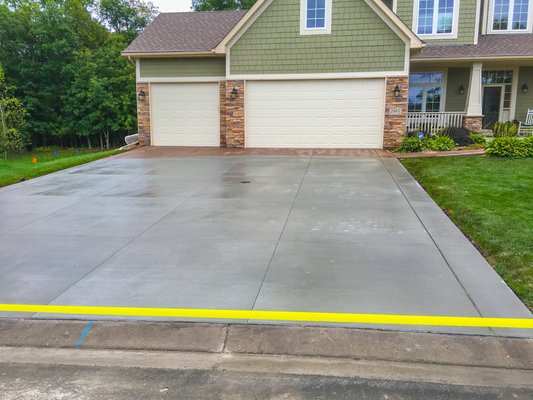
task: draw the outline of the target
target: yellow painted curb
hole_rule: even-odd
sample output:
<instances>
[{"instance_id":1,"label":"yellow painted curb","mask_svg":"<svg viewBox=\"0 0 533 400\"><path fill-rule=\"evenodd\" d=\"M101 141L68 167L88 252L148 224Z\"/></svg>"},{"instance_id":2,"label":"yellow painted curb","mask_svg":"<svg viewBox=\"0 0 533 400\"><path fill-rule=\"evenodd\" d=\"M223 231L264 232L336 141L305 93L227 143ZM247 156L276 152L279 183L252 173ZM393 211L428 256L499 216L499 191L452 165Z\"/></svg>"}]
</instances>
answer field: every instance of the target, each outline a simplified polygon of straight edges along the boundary
<instances>
[{"instance_id":1,"label":"yellow painted curb","mask_svg":"<svg viewBox=\"0 0 533 400\"><path fill-rule=\"evenodd\" d=\"M473 317L441 316L394 315L378 314L362 314L310 312L276 311L246 310L222 310L200 309L158 308L115 307L95 306L40 305L23 304L0 304L0 312L64 314L112 316L153 317L210 319L224 319L268 321L288 321L328 323L359 324L415 325L426 326L478 327L487 328L533 329L533 318L528 319L522 318L495 318Z\"/></svg>"}]
</instances>

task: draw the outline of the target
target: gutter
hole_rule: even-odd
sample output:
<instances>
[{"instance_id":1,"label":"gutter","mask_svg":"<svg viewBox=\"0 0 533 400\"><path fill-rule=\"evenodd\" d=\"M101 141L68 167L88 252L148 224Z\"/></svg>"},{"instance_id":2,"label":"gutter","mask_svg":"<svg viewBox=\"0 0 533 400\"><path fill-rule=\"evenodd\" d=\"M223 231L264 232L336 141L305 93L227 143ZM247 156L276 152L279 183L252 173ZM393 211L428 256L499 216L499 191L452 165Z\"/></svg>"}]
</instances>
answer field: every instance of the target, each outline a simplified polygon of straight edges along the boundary
<instances>
[{"instance_id":1,"label":"gutter","mask_svg":"<svg viewBox=\"0 0 533 400\"><path fill-rule=\"evenodd\" d=\"M122 56L130 58L169 58L192 57L222 57L226 54L216 54L213 49L208 51L188 52L121 52Z\"/></svg>"}]
</instances>

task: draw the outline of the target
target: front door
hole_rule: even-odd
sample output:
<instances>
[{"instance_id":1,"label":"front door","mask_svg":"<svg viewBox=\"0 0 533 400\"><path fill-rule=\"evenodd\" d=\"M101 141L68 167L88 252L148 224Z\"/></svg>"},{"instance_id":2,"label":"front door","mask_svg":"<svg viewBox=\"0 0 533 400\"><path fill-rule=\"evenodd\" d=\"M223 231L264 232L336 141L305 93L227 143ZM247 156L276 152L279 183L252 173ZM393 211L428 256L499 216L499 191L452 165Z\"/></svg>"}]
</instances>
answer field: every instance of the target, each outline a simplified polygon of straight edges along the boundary
<instances>
[{"instance_id":1,"label":"front door","mask_svg":"<svg viewBox=\"0 0 533 400\"><path fill-rule=\"evenodd\" d=\"M499 119L502 87L493 87L487 86L484 87L483 100L483 127L486 129L490 129Z\"/></svg>"}]
</instances>

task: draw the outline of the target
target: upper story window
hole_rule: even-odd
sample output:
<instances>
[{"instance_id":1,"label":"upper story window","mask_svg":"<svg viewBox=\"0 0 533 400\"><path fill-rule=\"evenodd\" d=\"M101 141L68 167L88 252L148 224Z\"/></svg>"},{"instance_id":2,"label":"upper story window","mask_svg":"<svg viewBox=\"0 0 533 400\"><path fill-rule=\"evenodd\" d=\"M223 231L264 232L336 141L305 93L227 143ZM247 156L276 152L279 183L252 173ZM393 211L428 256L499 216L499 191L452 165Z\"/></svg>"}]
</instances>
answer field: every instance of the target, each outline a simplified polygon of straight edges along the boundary
<instances>
[{"instance_id":1,"label":"upper story window","mask_svg":"<svg viewBox=\"0 0 533 400\"><path fill-rule=\"evenodd\" d=\"M456 37L456 33L458 18L459 0L415 0L415 33L429 39L431 35L435 38L449 38ZM523 0L514 0L518 2Z\"/></svg>"},{"instance_id":2,"label":"upper story window","mask_svg":"<svg viewBox=\"0 0 533 400\"><path fill-rule=\"evenodd\" d=\"M331 33L331 24L332 0L301 0L301 27L300 32L302 35L313 34L327 34Z\"/></svg>"},{"instance_id":3,"label":"upper story window","mask_svg":"<svg viewBox=\"0 0 533 400\"><path fill-rule=\"evenodd\" d=\"M524 31L528 29L530 9L530 0L493 0L492 13L492 31Z\"/></svg>"},{"instance_id":4,"label":"upper story window","mask_svg":"<svg viewBox=\"0 0 533 400\"><path fill-rule=\"evenodd\" d=\"M307 0L306 28L307 29L321 28L325 28L326 22L325 24L326 6L326 0Z\"/></svg>"}]
</instances>

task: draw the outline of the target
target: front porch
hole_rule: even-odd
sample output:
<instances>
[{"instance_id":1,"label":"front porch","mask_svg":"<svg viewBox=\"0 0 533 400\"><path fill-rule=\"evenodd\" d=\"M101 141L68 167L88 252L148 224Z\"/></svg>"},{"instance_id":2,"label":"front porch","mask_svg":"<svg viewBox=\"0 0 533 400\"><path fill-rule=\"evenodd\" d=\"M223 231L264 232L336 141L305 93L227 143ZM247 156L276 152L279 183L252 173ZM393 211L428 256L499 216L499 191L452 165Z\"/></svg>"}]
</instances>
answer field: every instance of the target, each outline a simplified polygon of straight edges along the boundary
<instances>
[{"instance_id":1,"label":"front porch","mask_svg":"<svg viewBox=\"0 0 533 400\"><path fill-rule=\"evenodd\" d=\"M518 121L525 121L528 109L533 107L533 63L528 65L513 65L510 61L506 63L500 62L471 63L447 61L438 63L412 62L409 86L409 102L406 127L408 131L419 131L430 132L449 127L463 127L478 132L492 128L495 122Z\"/></svg>"}]
</instances>

